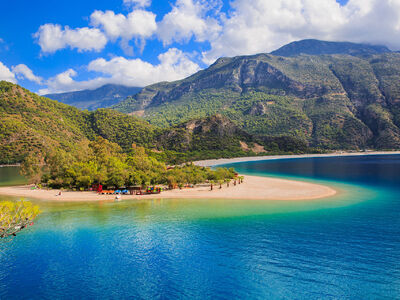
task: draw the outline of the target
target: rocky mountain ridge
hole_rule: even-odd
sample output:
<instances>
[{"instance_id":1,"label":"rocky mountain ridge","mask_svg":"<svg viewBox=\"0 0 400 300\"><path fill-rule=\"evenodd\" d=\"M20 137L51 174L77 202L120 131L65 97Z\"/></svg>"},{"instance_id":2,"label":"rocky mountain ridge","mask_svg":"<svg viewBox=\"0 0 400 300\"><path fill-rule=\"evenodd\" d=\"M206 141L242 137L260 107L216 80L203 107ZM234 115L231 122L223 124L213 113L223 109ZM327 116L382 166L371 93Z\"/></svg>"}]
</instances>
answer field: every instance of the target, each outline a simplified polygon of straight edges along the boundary
<instances>
[{"instance_id":1,"label":"rocky mountain ridge","mask_svg":"<svg viewBox=\"0 0 400 300\"><path fill-rule=\"evenodd\" d=\"M387 149L400 147L400 54L387 51L378 47L384 53L359 57L351 55L301 55L286 57L264 54L219 59L211 66L183 80L172 82L163 82L146 87L139 93L118 104L114 108L125 113L139 114L154 125L167 127L195 118L201 118L213 115L217 112L229 118L246 132L262 136L291 136L302 139L310 146L328 149L357 149L368 148Z\"/></svg>"}]
</instances>

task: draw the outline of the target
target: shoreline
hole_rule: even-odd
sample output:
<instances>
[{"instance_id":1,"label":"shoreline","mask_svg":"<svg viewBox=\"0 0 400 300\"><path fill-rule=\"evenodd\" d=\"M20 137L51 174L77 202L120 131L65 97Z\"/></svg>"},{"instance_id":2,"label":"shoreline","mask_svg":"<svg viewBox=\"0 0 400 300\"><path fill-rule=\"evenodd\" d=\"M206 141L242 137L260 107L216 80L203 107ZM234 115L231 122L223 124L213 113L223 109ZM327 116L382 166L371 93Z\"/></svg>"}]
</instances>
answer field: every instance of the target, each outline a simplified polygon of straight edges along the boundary
<instances>
[{"instance_id":1,"label":"shoreline","mask_svg":"<svg viewBox=\"0 0 400 300\"><path fill-rule=\"evenodd\" d=\"M227 158L214 159L195 161L193 163L198 166L207 167L211 167L229 164L244 162L264 161L269 160L289 159L310 158L338 157L366 156L381 155L400 155L400 151L382 151L360 152L350 152L338 151L333 153L321 154L304 154L282 155L271 155L247 157Z\"/></svg>"},{"instance_id":2,"label":"shoreline","mask_svg":"<svg viewBox=\"0 0 400 300\"><path fill-rule=\"evenodd\" d=\"M145 195L122 195L120 200L140 200L163 199L217 199L236 200L265 200L288 201L305 201L332 197L340 192L329 186L312 183L305 181L267 177L245 175L245 179L244 183L235 185L231 184L228 188L224 183L222 189L219 189L219 184L215 185L214 190L210 191L210 186L201 186L193 188L188 188L163 191L161 194ZM115 195L99 195L95 192L63 191L61 196L57 195L60 190L31 190L29 185L17 186L0 187L0 195L14 197L19 197L54 202L88 202L115 201ZM198 166L211 167L228 164L259 161L286 159L340 157L384 155L400 155L400 151L346 152L338 151L333 153L323 154L276 155L232 158L212 159L193 162Z\"/></svg>"},{"instance_id":3,"label":"shoreline","mask_svg":"<svg viewBox=\"0 0 400 300\"><path fill-rule=\"evenodd\" d=\"M246 175L243 183L235 186L231 183L229 188L224 183L222 189L219 189L219 185L215 185L212 192L209 186L203 186L192 188L179 189L163 191L161 194L151 195L122 195L121 200L179 199L215 199L238 200L265 200L288 201L303 201L327 198L336 195L338 191L328 186L300 181ZM15 186L13 187L0 187L0 195L15 197L20 197L55 202L82 202L115 201L115 195L99 195L95 192L63 191L61 196L57 195L60 190L31 190L29 186Z\"/></svg>"}]
</instances>

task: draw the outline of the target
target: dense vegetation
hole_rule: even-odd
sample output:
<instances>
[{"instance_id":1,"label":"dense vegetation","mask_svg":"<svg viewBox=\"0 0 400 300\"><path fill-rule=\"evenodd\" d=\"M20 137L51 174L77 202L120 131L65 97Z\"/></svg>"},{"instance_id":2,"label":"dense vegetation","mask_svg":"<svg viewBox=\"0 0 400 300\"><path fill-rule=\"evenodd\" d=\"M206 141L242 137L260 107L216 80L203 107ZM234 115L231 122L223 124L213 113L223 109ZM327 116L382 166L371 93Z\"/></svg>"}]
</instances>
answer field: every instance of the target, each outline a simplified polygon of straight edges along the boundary
<instances>
[{"instance_id":1,"label":"dense vegetation","mask_svg":"<svg viewBox=\"0 0 400 300\"><path fill-rule=\"evenodd\" d=\"M296 149L298 142L292 138L281 138L278 144L269 140L249 134L225 117L218 115L206 118L190 120L170 128L160 129L137 117L123 114L114 110L100 109L93 112L81 111L75 108L37 95L16 85L6 82L0 82L0 164L20 162L29 154L41 153L45 155L58 148L67 151L73 152L82 143L87 143L99 136L119 145L124 152L129 152L134 145L145 147L147 153L161 161L176 164L200 159L211 158L255 155L270 150L274 152L296 151L309 151L308 147Z\"/></svg>"},{"instance_id":2,"label":"dense vegetation","mask_svg":"<svg viewBox=\"0 0 400 300\"><path fill-rule=\"evenodd\" d=\"M38 96L16 85L2 81L0 87L0 163L10 163L19 162L23 160L27 153L45 151L49 149L60 147L66 150L71 149L77 142L81 141L94 134L88 123L88 114L70 106Z\"/></svg>"},{"instance_id":3,"label":"dense vegetation","mask_svg":"<svg viewBox=\"0 0 400 300\"><path fill-rule=\"evenodd\" d=\"M79 143L73 151L66 151L60 148L51 151L42 156L38 153L28 155L21 167L23 173L32 183L43 184L53 188L73 188L84 190L98 184L117 188L124 187L157 185L161 184L173 187L181 187L187 184L196 184L211 180L222 181L233 179L235 175L233 169L218 168L214 170L189 164L168 168L166 164L147 154L145 148L136 146L132 148L128 152L124 152L120 146L98 136L94 141Z\"/></svg>"},{"instance_id":4,"label":"dense vegetation","mask_svg":"<svg viewBox=\"0 0 400 300\"><path fill-rule=\"evenodd\" d=\"M286 139L292 137L309 147L324 149L394 149L400 147L400 53L392 53L385 47L363 45L319 42L320 47L313 50L322 53L336 53L341 49L350 55L296 55L307 49L307 44L295 45L287 49L289 57L281 57L265 54L219 59L210 67L180 81L156 84L145 88L139 93L113 107L122 112L141 115L152 124L166 128L191 120L213 116L217 112L228 118L242 130L265 141L278 137ZM269 150L271 145L264 145Z\"/></svg>"},{"instance_id":5,"label":"dense vegetation","mask_svg":"<svg viewBox=\"0 0 400 300\"><path fill-rule=\"evenodd\" d=\"M0 82L0 164L20 162L30 153L51 153L52 149L60 149L73 152L82 143L89 143L99 136L119 145L126 154L135 146L144 147L146 154L164 163L177 164L200 159L286 153L320 152L332 149L396 149L400 147L400 54L388 52L382 48L371 46L348 44L342 45L320 42L320 52L337 51L336 47L355 55L297 55L307 48L308 42L293 45L289 48L291 57L280 57L266 54L220 59L208 68L180 81L155 84L115 106L117 110L101 109L92 112L79 110L75 108L37 95L9 82Z\"/></svg>"}]
</instances>

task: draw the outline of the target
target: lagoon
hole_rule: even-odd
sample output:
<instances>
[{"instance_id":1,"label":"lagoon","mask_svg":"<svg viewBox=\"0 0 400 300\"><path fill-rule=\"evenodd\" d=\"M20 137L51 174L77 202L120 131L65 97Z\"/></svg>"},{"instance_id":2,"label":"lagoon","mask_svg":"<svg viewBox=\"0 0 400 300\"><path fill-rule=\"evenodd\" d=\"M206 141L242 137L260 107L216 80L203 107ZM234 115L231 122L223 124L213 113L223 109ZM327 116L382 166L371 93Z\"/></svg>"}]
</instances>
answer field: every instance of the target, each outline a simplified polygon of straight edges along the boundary
<instances>
[{"instance_id":1,"label":"lagoon","mask_svg":"<svg viewBox=\"0 0 400 300\"><path fill-rule=\"evenodd\" d=\"M339 190L339 194L331 198L308 201L188 200L159 200L112 203L56 203L40 202L43 212L34 225L8 243L0 244L0 298L36 299L49 298L130 298L146 299L155 298L278 299L287 298L306 299L329 298L400 298L400 154L383 156L314 158L238 163L232 165L242 174L272 176L302 180L330 185ZM14 182L11 175L6 175L7 182Z\"/></svg>"}]
</instances>

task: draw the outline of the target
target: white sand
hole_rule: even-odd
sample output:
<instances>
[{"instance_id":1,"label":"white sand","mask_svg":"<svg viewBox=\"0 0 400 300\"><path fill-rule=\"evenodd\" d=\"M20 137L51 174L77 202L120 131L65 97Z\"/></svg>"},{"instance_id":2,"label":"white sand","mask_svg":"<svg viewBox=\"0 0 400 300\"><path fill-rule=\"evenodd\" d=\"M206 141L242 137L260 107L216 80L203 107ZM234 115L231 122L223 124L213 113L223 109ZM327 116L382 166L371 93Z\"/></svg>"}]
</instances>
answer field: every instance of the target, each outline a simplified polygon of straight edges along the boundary
<instances>
[{"instance_id":1,"label":"white sand","mask_svg":"<svg viewBox=\"0 0 400 300\"><path fill-rule=\"evenodd\" d=\"M179 190L164 191L160 194L154 195L143 195L139 196L133 195L121 195L122 200L135 199L214 199L237 199L260 200L309 200L323 198L335 195L336 191L329 187L305 182L263 177L249 176L245 176L244 182L235 186L231 183L229 188L224 183L222 189L219 189L219 185L215 185L213 191L207 186L183 189ZM56 196L60 190L31 190L29 186L16 186L14 187L0 187L0 194L3 195L21 197L38 199L52 201L100 201L105 200L114 201L115 195L99 195L95 192L85 192L63 191L61 196Z\"/></svg>"},{"instance_id":2,"label":"white sand","mask_svg":"<svg viewBox=\"0 0 400 300\"><path fill-rule=\"evenodd\" d=\"M324 198L335 195L337 191L327 186L299 181L262 177L250 176L245 176L245 183L235 186L231 183L229 188L224 184L221 190L217 184L211 192L209 187L198 187L179 190L165 191L160 194L154 195L121 195L122 200L155 199L235 199L262 200L310 200ZM60 190L31 190L29 186L17 186L15 187L0 187L0 195L30 198L52 201L68 202L71 201L114 201L115 195L99 195L94 192L83 192L63 191L61 196L56 196ZM303 158L326 157L334 157L357 156L391 154L400 154L400 151L384 152L344 152L343 151L326 154L282 155L272 156L266 156L246 157L227 159L218 159L199 161L195 162L196 165L203 166L214 166L238 162Z\"/></svg>"}]
</instances>

